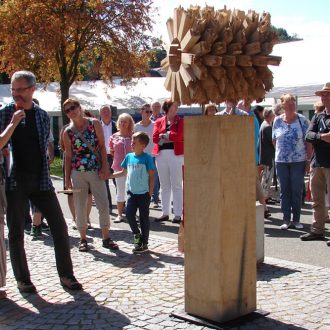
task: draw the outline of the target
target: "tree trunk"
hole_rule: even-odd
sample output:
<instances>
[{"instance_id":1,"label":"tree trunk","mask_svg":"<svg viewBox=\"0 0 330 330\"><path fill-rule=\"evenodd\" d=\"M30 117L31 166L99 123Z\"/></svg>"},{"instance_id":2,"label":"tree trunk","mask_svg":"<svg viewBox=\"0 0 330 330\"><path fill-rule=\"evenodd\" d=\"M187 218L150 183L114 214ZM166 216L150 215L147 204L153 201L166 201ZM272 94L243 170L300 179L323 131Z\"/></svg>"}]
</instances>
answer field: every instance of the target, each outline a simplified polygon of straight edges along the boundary
<instances>
[{"instance_id":1,"label":"tree trunk","mask_svg":"<svg viewBox=\"0 0 330 330\"><path fill-rule=\"evenodd\" d=\"M63 81L60 82L61 100L61 109L63 126L69 123L69 120L65 113L64 114L63 105L64 101L68 99L69 97L69 91L70 87L69 82L61 80Z\"/></svg>"}]
</instances>

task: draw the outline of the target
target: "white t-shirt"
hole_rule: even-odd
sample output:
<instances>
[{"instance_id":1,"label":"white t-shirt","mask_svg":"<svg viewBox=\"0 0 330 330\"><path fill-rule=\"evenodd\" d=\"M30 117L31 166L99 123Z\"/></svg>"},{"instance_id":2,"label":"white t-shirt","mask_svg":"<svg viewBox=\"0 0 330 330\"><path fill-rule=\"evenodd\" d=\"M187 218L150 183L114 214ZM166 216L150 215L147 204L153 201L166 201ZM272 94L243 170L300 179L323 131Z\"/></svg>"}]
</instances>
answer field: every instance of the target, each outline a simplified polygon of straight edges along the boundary
<instances>
[{"instance_id":1,"label":"white t-shirt","mask_svg":"<svg viewBox=\"0 0 330 330\"><path fill-rule=\"evenodd\" d=\"M107 125L101 121L101 123L103 131L105 143L106 150L107 154L110 154L109 140L111 135L112 135L112 121L110 121L109 125Z\"/></svg>"},{"instance_id":2,"label":"white t-shirt","mask_svg":"<svg viewBox=\"0 0 330 330\"><path fill-rule=\"evenodd\" d=\"M136 123L134 127L134 132L144 132L148 134L150 140L148 145L147 146L144 151L147 153L151 154L153 149L154 144L153 143L152 138L154 126L154 122L152 120L148 126L143 126L141 123L141 122Z\"/></svg>"}]
</instances>

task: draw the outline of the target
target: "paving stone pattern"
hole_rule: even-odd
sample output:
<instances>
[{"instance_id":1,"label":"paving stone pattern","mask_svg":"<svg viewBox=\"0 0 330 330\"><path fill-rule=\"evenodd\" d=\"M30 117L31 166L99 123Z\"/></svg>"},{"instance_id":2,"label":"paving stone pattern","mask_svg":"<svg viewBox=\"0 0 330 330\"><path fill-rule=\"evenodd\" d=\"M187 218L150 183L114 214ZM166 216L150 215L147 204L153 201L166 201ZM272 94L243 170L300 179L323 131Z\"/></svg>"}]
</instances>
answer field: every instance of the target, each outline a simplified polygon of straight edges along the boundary
<instances>
[{"instance_id":1,"label":"paving stone pattern","mask_svg":"<svg viewBox=\"0 0 330 330\"><path fill-rule=\"evenodd\" d=\"M83 283L84 290L80 292L65 291L60 285L56 270L51 236L46 232L41 239L33 240L30 236L26 236L25 243L32 280L38 290L37 294L19 294L8 259L7 289L8 299L0 301L0 330L18 329L148 329L152 330L163 329L207 329L205 327L182 321L171 317L169 313L184 310L184 278L183 255L177 251L177 241L159 236L150 236L150 253L142 255L132 255L132 235L128 230L116 229L112 230L112 237L120 244L120 251L114 254L101 246L100 229L89 230L89 242L94 246L89 253L78 252L77 245L79 240L77 231L73 230L70 225L69 231L76 277ZM330 274L329 269L283 261L278 259L266 258L264 264L258 266L258 279L257 286L258 308L270 312L268 316L260 318L229 328L236 329L330 329Z\"/></svg>"}]
</instances>

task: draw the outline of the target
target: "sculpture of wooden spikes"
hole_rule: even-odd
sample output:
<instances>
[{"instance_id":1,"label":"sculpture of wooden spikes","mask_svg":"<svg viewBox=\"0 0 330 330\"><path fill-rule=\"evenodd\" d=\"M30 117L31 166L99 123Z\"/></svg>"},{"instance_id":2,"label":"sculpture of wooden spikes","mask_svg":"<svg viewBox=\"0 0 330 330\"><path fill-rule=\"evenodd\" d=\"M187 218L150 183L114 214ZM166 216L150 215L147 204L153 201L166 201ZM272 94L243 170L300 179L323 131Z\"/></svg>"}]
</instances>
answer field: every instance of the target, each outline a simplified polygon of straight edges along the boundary
<instances>
[{"instance_id":1,"label":"sculpture of wooden spikes","mask_svg":"<svg viewBox=\"0 0 330 330\"><path fill-rule=\"evenodd\" d=\"M206 7L202 9L198 6L191 6L187 11L181 7L175 9L173 18L168 19L167 26L170 42L168 55L162 62L162 67L168 70L165 82L165 88L171 92L172 100L187 105L194 103L205 104L209 102L220 103L226 100L237 101L241 99L252 100L261 100L273 86L273 75L268 65L280 65L281 57L269 55L278 40L276 33L270 30L270 13L264 13L260 16L254 11L250 10L247 14L243 11L222 9L217 11L212 7Z\"/></svg>"}]
</instances>

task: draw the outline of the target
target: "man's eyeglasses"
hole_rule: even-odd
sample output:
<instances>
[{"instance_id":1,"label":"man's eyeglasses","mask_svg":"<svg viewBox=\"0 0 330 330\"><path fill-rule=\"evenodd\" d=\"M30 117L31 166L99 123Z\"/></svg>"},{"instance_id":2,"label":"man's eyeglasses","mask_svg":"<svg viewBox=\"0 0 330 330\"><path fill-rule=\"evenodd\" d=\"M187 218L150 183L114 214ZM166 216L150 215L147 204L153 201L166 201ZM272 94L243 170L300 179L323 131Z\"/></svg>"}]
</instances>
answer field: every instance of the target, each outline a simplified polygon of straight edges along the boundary
<instances>
[{"instance_id":1,"label":"man's eyeglasses","mask_svg":"<svg viewBox=\"0 0 330 330\"><path fill-rule=\"evenodd\" d=\"M11 93L15 92L20 94L21 93L28 89L32 87L33 86L27 86L29 87L14 88L10 88Z\"/></svg>"},{"instance_id":2,"label":"man's eyeglasses","mask_svg":"<svg viewBox=\"0 0 330 330\"><path fill-rule=\"evenodd\" d=\"M149 110L145 110L145 111L147 114L151 114L153 112Z\"/></svg>"},{"instance_id":3,"label":"man's eyeglasses","mask_svg":"<svg viewBox=\"0 0 330 330\"><path fill-rule=\"evenodd\" d=\"M76 109L78 105L73 105L69 107L65 109L64 108L64 112L67 114L72 111Z\"/></svg>"}]
</instances>

